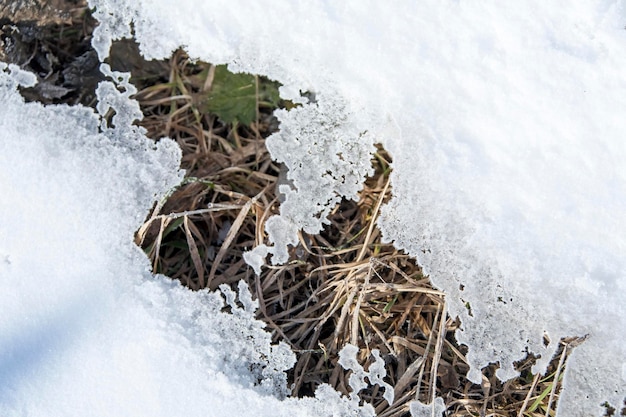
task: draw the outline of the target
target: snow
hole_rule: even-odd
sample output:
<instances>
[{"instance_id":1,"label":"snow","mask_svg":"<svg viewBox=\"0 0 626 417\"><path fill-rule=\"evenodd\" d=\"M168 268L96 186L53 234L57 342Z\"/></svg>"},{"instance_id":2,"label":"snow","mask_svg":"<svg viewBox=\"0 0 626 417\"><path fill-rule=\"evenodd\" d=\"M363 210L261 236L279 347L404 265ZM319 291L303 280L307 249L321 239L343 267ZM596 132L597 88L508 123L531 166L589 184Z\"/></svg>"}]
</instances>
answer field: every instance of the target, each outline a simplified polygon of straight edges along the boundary
<instances>
[{"instance_id":1,"label":"snow","mask_svg":"<svg viewBox=\"0 0 626 417\"><path fill-rule=\"evenodd\" d=\"M304 104L297 111L279 113L284 130L266 142L274 158L288 165L295 190L283 187L286 197L279 216L268 222L268 243L248 255L257 270L268 253L272 262L283 262L285 249L300 228L313 232L323 227L326 210L340 197L353 198L368 168L373 143L381 141L394 158L392 179L393 199L383 210L379 224L385 237L415 257L437 286L446 292L449 313L462 318L463 328L456 337L469 346L470 378L478 382L482 365L499 361L499 378L513 377L512 363L529 351L543 355L535 370L543 372L561 337L590 335L570 356L558 413L562 416L600 415L604 400L618 407L626 396L626 258L626 143L623 139L626 92L626 15L622 1L603 0L568 3L534 1L520 2L402 1L391 4L372 1L279 1L263 4L242 0L164 1L91 0L101 24L93 38L100 58L106 57L111 39L131 35L131 24L146 58L164 58L182 44L192 56L239 70L266 75L283 83L282 96ZM102 406L102 415L124 414L105 407L113 400L149 416L182 407L180 398L202 398L204 410L216 410L216 400L237 415L258 408L281 410L279 403L313 415L315 405L279 400L238 381L226 385L218 346L200 336L206 327L215 330L210 320L191 320L203 307L182 309L194 314L187 316L175 306L199 303L185 291L148 274L146 260L131 244L132 233L153 201L179 179L172 143L162 140L154 150L134 131L98 131L99 117L84 108L48 108L20 103L6 76L0 79L4 105L1 110L0 181L7 190L0 205L3 227L0 234L2 308L0 357L15 358L3 363L0 413L35 415L50 403L62 414L73 404ZM171 381L182 381L176 395L161 395ZM117 106L130 104L111 90L103 92ZM324 386L321 393L340 402L337 395ZM299 95L304 91L315 92L314 103ZM191 395L216 390L218 398ZM95 379L117 382L100 389ZM544 332L553 340L546 348L542 343ZM415 416L427 412L415 403ZM189 404L189 415L201 413ZM443 406L438 399L430 413ZM139 387L134 392L114 387ZM469 301L473 316L464 307Z\"/></svg>"},{"instance_id":2,"label":"snow","mask_svg":"<svg viewBox=\"0 0 626 417\"><path fill-rule=\"evenodd\" d=\"M338 362L344 369L353 371L348 379L351 390L350 396L351 400L357 404L360 400L358 394L361 390L368 387L368 383L364 382L367 377L371 384L375 384L384 389L383 397L389 405L393 404L394 398L394 394L393 387L384 381L383 377L386 376L385 363L381 357L378 349L371 350L375 360L366 372L358 362L357 355L359 351L358 347L348 344L341 349Z\"/></svg>"},{"instance_id":3,"label":"snow","mask_svg":"<svg viewBox=\"0 0 626 417\"><path fill-rule=\"evenodd\" d=\"M285 196L285 201L280 206L280 216L271 216L265 226L269 241L276 244L270 248L262 244L245 254L257 273L258 258L264 257L271 252L273 264L282 264L289 260L287 245L298 245L297 231L301 229L310 234L318 234L322 229L324 224L329 224L327 217L343 196L358 200L358 192L366 176L374 173L368 158L374 149L373 142L369 140L339 114L337 118L332 117L339 105L335 103L328 105L322 103L306 104L288 111L279 109L275 113L280 122L280 132L273 135L271 140L267 142L268 149L278 162L284 162L289 171L287 175L293 187L289 184L280 185L279 192ZM360 137L360 141L355 141L354 137ZM303 205L303 200L311 203ZM286 155L284 159L278 155Z\"/></svg>"},{"instance_id":4,"label":"snow","mask_svg":"<svg viewBox=\"0 0 626 417\"><path fill-rule=\"evenodd\" d=\"M349 1L336 4L321 1L277 2L262 6L243 1L179 2L174 10L164 2L155 2L148 8L136 2L118 14L109 1L93 1L101 20L133 19L136 36L146 57L164 57L181 44L194 56L216 63L229 63L233 69L265 74L283 83L282 96L295 99L300 91L314 91L316 103L305 103L300 109L311 116L279 114L294 138L281 133L267 141L273 157L288 164L296 190L289 190L280 216L268 223L269 243L250 255L259 268L259 257L272 252L271 262L284 262L285 246L294 242L297 229L319 230L330 200L354 196L354 189L333 188L311 201L310 184L340 176L348 162L358 168L351 171L355 179L367 174L368 151L375 140L383 143L394 159L392 183L394 198L384 209L379 224L386 238L415 256L436 285L448 293L449 312L462 318L463 328L456 336L470 347L471 380L480 381L480 368L490 362L499 361L502 380L516 375L511 364L528 350L543 356L534 369L543 372L561 337L590 335L586 342L575 350L569 362L559 414L568 416L598 414L603 401L619 404L626 394L626 381L621 374L626 363L624 291L625 287L626 183L624 130L626 37L623 3L616 1L584 1L571 5L533 1L518 3L475 3L452 1L399 2ZM357 150L349 161L328 157L337 151L311 147L316 135L320 142L330 137ZM102 37L102 56L106 55L108 36L117 36L114 29ZM465 301L471 303L473 318L466 312ZM543 347L544 332L553 342ZM299 117L305 125L294 126L294 118ZM304 139L297 151L294 144Z\"/></svg>"}]
</instances>

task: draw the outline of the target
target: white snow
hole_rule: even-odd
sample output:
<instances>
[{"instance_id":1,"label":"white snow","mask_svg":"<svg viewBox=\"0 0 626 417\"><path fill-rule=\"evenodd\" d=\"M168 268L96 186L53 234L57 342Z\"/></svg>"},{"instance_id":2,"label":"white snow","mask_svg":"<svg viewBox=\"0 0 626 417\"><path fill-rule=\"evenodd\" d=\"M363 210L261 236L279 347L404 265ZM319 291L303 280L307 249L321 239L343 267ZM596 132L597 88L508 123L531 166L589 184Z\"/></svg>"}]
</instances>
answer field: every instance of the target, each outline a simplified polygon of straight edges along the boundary
<instances>
[{"instance_id":1,"label":"white snow","mask_svg":"<svg viewBox=\"0 0 626 417\"><path fill-rule=\"evenodd\" d=\"M590 336L569 358L559 416L599 415L604 400L618 407L626 396L626 215L626 144L624 140L626 105L626 12L622 1L527 2L401 1L392 3L369 0L252 2L243 0L169 1L91 0L101 24L93 40L102 59L107 55L111 38L131 35L130 22L147 58L164 58L182 44L193 57L270 77L283 83L282 96L305 103L298 111L278 114L286 129L267 142L274 158L286 162L297 190L288 192L280 216L270 222L268 246L250 256L258 269L266 250L279 263L298 229L320 230L325 211L338 197L354 198L360 179L369 172L369 153L375 141L381 141L393 157L393 200L383 210L380 226L387 238L416 257L435 284L447 292L449 312L462 318L463 328L456 336L470 347L471 379L478 381L481 366L499 360L501 379L515 375L511 364L528 350L543 355L535 370L542 371L562 336ZM122 139L123 133L97 134L98 119L87 110L20 105L4 77L0 177L3 188L1 241L3 313L0 323L2 357L14 357L0 371L11 382L0 387L0 410L30 415L62 393L65 408L84 397L95 398L98 388L83 375L92 374L132 384L155 384L136 393L137 402L122 398L128 391L106 386L108 398L121 398L119 404L144 404L140 398L164 398L163 411L188 394L214 388L221 368L207 357L221 354L209 343L190 336L198 324L186 327L176 306L185 291L169 289L160 279L148 280L145 262L129 239L153 199L178 179L170 142L164 141L157 150ZM159 396L160 383L175 377L177 351L192 377L179 396ZM141 288L163 294L162 309L149 307L155 302ZM255 402L259 391L251 391L233 415ZM221 396L228 405L240 381ZM299 96L299 91L315 92L315 104ZM60 138L75 138L70 147L59 147ZM116 356L106 345L120 338ZM326 190L312 193L309 185L326 184ZM545 349L541 341L545 331L553 342ZM157 403L148 401L143 410L148 416ZM469 317L461 299L471 303L473 317ZM154 354L143 345L145 339L156 345ZM127 318L136 317L140 331ZM125 352L135 352L124 365Z\"/></svg>"},{"instance_id":2,"label":"white snow","mask_svg":"<svg viewBox=\"0 0 626 417\"><path fill-rule=\"evenodd\" d=\"M352 390L350 396L351 400L357 404L360 400L358 394L361 390L366 388L371 384L375 384L384 389L383 397L389 405L393 404L394 398L394 391L391 385L384 381L383 377L386 376L385 363L381 357L378 349L371 350L375 360L366 372L358 362L357 355L359 351L358 347L348 344L341 349L338 362L344 369L352 371L349 378L349 384ZM365 378L369 378L370 384L365 381Z\"/></svg>"}]
</instances>

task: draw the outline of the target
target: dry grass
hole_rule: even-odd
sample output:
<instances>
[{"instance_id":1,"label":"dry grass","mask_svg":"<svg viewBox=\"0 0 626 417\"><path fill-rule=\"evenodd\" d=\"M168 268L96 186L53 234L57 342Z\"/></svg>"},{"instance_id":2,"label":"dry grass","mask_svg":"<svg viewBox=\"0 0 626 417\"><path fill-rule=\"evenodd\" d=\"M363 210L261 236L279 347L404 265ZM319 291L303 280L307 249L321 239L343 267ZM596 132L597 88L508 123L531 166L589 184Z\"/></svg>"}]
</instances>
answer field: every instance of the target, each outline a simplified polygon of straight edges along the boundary
<instances>
[{"instance_id":1,"label":"dry grass","mask_svg":"<svg viewBox=\"0 0 626 417\"><path fill-rule=\"evenodd\" d=\"M264 145L264 139L275 122L271 115L259 113L258 121L249 126L232 127L221 123L216 116L206 113L202 107L202 95L212 87L206 79L213 66L202 63L191 63L180 50L170 60L170 70L159 83L147 86L136 95L147 117L141 122L152 138L167 136L174 138L183 150L182 167L187 170L187 177L181 186L170 195L168 199L156 207L147 223L139 230L137 243L145 249L152 261L154 270L179 280L192 289L209 288L214 289L222 283L232 283L250 276L242 257L243 251L254 246L256 238L261 232L262 219L275 209L273 187L279 170L272 162Z\"/></svg>"},{"instance_id":2,"label":"dry grass","mask_svg":"<svg viewBox=\"0 0 626 417\"><path fill-rule=\"evenodd\" d=\"M449 416L554 416L569 343L565 341L546 376L532 375L529 370L534 362L531 356L518 363L521 377L502 383L495 376L496 365L486 368L482 385L471 384L465 377L468 367L464 356L465 348L456 344L452 333L461 323L445 315L445 295L432 287L413 260L390 245L382 244L375 223L380 205L390 197L389 176L391 159L381 147L372 161L377 173L367 180L358 202L344 200L330 215L331 224L319 235L300 234L300 244L291 250L291 260L287 265L267 267L259 278L243 263L242 252L264 240L264 221L278 210L275 185L280 168L273 163L264 146L264 139L278 127L270 113L258 112L258 120L249 127L225 125L202 109L202 97L211 87L207 79L212 67L207 63L189 61L182 51L177 51L169 62L169 71L157 82L145 86L137 96L146 115L142 123L152 137L170 136L177 140L183 151L183 167L188 170L186 181L162 204L157 206L145 225L138 232L137 241L148 253L155 269L181 281L193 290L246 279L260 301L259 318L266 322L275 339L287 341L297 354L298 360L289 376L295 396L311 395L320 383L328 383L344 393L348 393L347 373L337 364L339 351L347 342L360 347L360 359L366 368L371 362L371 351L378 348L386 362L389 383L395 388L395 402L389 406L376 387L362 392L362 399L373 404L379 416L406 416L409 402L417 398L429 403L437 395L445 398Z\"/></svg>"},{"instance_id":3,"label":"dry grass","mask_svg":"<svg viewBox=\"0 0 626 417\"><path fill-rule=\"evenodd\" d=\"M242 253L264 240L264 222L278 210L275 186L280 168L273 163L264 145L265 138L279 127L268 108L258 108L256 121L249 126L225 125L203 105L211 85L212 65L190 61L183 51L177 51L168 62L144 62L131 41L115 45L110 61L114 69L131 71L140 91L137 96L146 118L140 123L155 140L166 135L175 139L183 151L182 166L188 171L185 181L156 207L136 235L137 242L149 256L155 272L161 272L195 290L247 280L260 302L259 318L266 322L275 339L287 341L297 354L297 363L289 375L295 396L311 395L320 383L328 383L344 393L348 392L347 373L337 364L339 351L347 342L360 347L360 361L367 368L372 359L370 353L378 348L386 362L387 380L395 389L395 402L388 405L377 388L362 391L362 399L373 404L379 416L408 416L408 403L416 398L429 403L436 395L444 398L448 416L554 416L567 355L578 340L564 340L546 375L533 375L530 370L535 358L529 356L517 364L521 377L502 383L495 378L496 364L483 369L483 384L473 384L465 378L468 368L465 357L466 349L455 342L454 332L461 323L445 315L445 295L434 288L411 258L390 245L382 244L375 223L380 206L390 197L389 175L391 159L384 149L379 148L372 161L376 172L366 183L358 201L343 201L330 215L331 224L319 236L301 235L299 245L291 250L291 260L287 265L268 268L257 278L243 260ZM74 33L83 33L82 42L89 37L91 27L85 28L85 21L76 17ZM72 97L84 97L85 92L78 91ZM68 45L62 51L73 51Z\"/></svg>"}]
</instances>

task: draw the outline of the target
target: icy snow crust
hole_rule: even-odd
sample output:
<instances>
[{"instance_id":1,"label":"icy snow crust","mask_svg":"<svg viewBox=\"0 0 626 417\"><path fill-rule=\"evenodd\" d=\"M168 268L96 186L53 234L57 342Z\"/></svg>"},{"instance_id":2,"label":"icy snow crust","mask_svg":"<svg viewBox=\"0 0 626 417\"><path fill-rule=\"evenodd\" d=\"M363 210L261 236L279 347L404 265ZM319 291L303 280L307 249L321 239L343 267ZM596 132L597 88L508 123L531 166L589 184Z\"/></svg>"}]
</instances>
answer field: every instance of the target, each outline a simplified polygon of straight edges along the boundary
<instances>
[{"instance_id":1,"label":"icy snow crust","mask_svg":"<svg viewBox=\"0 0 626 417\"><path fill-rule=\"evenodd\" d=\"M456 336L470 346L471 378L479 382L479 369L490 362L500 361L500 378L513 377L512 361L522 358L526 349L542 356L536 370L543 371L561 336L590 336L571 356L559 413L562 417L600 414L600 403L607 400L617 407L626 395L626 305L624 298L626 283L626 144L624 140L626 105L626 15L621 1L582 1L565 4L540 1L515 2L403 1L393 3L370 1L276 1L268 4L241 0L180 1L174 6L167 1L91 0L102 25L97 34L100 55L105 57L111 37L128 36L130 20L146 57L163 58L181 44L193 56L215 63L229 63L232 69L264 74L283 83L282 96L297 100L299 91L315 91L317 103L308 103L298 112L320 113L290 138L281 133L267 142L275 159L287 162L295 186L323 181L315 164L324 164L331 176L349 165L366 166L372 141L381 141L394 158L393 200L384 208L380 224L385 237L417 258L436 285L447 291L450 314L460 316L465 327ZM284 260L283 246L294 241L297 228L319 229L321 222L295 218L315 204L321 214L330 200L325 192L315 201L304 187L288 195L289 210L281 209L280 230L268 229L276 262ZM350 161L321 157L313 144L332 137L359 149ZM281 112L281 121L291 128L295 116ZM269 248L252 255L257 267ZM355 189L330 191L351 198ZM545 331L553 342L545 349L541 341ZM368 172L359 168L352 171L356 178ZM464 302L471 304L473 317L469 317ZM294 141L303 140L297 152Z\"/></svg>"},{"instance_id":2,"label":"icy snow crust","mask_svg":"<svg viewBox=\"0 0 626 417\"><path fill-rule=\"evenodd\" d=\"M16 90L18 85L34 85L35 76L0 62L0 185L3 194L0 202L0 415L7 416L233 416L373 416L372 406L363 407L323 385L315 397L301 401L284 398L288 392L285 372L296 360L286 344L271 345L271 336L254 317L256 306L247 287L241 283L237 294L225 285L219 293L192 292L167 278L152 275L147 257L133 244L133 235L154 202L181 180L179 147L172 141L164 138L156 144L145 137L141 129L130 125L138 105L126 97L134 92L125 75L103 70L120 83L123 93L111 82L99 84L99 110L106 112L110 106L116 110L115 129L109 129L91 108L26 104Z\"/></svg>"}]
</instances>

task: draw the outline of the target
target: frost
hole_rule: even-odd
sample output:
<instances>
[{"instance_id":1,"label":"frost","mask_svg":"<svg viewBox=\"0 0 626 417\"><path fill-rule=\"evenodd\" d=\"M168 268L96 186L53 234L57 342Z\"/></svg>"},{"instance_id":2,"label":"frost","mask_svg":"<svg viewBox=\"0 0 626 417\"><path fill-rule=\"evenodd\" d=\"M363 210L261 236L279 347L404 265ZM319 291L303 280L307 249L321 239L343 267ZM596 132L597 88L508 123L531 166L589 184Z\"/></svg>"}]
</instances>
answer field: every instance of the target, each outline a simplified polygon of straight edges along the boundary
<instances>
[{"instance_id":1,"label":"frost","mask_svg":"<svg viewBox=\"0 0 626 417\"><path fill-rule=\"evenodd\" d=\"M315 402L305 398L299 400L304 403L314 416L328 415L334 417L375 417L375 411L370 404L365 404L361 407L350 398L343 396L327 384L322 384L317 389L315 393Z\"/></svg>"},{"instance_id":2,"label":"frost","mask_svg":"<svg viewBox=\"0 0 626 417\"><path fill-rule=\"evenodd\" d=\"M14 88L18 86L29 87L33 87L37 83L37 79L36 75L27 71L21 70L17 65L0 62L0 70L8 73L9 77L2 77L2 87Z\"/></svg>"},{"instance_id":3,"label":"frost","mask_svg":"<svg viewBox=\"0 0 626 417\"><path fill-rule=\"evenodd\" d=\"M134 7L123 0L106 0L98 3L93 14L93 15L100 23L94 30L93 34L92 45L96 51L101 62L109 55L109 51L113 41L117 39L126 38L130 38L132 34L131 23L136 15L133 11Z\"/></svg>"},{"instance_id":4,"label":"frost","mask_svg":"<svg viewBox=\"0 0 626 417\"><path fill-rule=\"evenodd\" d=\"M384 381L383 379L386 375L385 364L384 360L380 356L380 352L375 348L372 352L373 357L374 355L375 362L371 364L368 370L368 378L371 384L375 384L380 386L384 391L383 398L387 401L389 405L392 405L394 401L394 391L392 386Z\"/></svg>"},{"instance_id":5,"label":"frost","mask_svg":"<svg viewBox=\"0 0 626 417\"><path fill-rule=\"evenodd\" d=\"M280 215L269 218L265 226L269 241L273 243L273 247L259 249L253 253L259 257L266 250L273 254L272 264L282 264L288 260L287 245L296 245L298 241L297 232L301 229L310 234L318 234L322 229L324 224L328 224L327 216L342 198L358 199L358 193L366 176L373 174L369 158L374 149L372 139L366 132L359 132L358 128L345 117L345 108L333 99L318 98L317 103L305 104L290 111L278 110L275 113L281 124L280 131L268 138L266 144L274 159L285 164L288 169L287 178L291 185L282 184L279 191L286 197L280 208ZM258 262L258 257L251 260Z\"/></svg>"},{"instance_id":6,"label":"frost","mask_svg":"<svg viewBox=\"0 0 626 417\"><path fill-rule=\"evenodd\" d=\"M446 409L442 398L437 397L433 403L429 405L424 404L418 401L414 401L410 403L410 409L411 417L441 417Z\"/></svg>"},{"instance_id":7,"label":"frost","mask_svg":"<svg viewBox=\"0 0 626 417\"><path fill-rule=\"evenodd\" d=\"M243 256L246 263L251 266L257 275L261 275L261 268L265 263L265 259L269 252L267 246L263 244L256 246L252 251L244 252Z\"/></svg>"},{"instance_id":8,"label":"frost","mask_svg":"<svg viewBox=\"0 0 626 417\"><path fill-rule=\"evenodd\" d=\"M131 100L131 96L137 93L137 90L130 81L130 73L123 73L111 70L109 64L101 64L100 69L103 74L113 79L115 83L106 81L99 83L96 92L98 99L97 110L100 115L105 116L110 112L114 113L112 120L113 127L117 127L121 130L132 125L134 121L143 119L143 115L136 100Z\"/></svg>"},{"instance_id":9,"label":"frost","mask_svg":"<svg viewBox=\"0 0 626 417\"><path fill-rule=\"evenodd\" d=\"M357 361L358 347L350 344L346 344L339 353L339 358L338 362L344 369L353 371L349 378L349 384L352 391L349 398L358 405L359 399L358 393L369 385L365 382L365 378L368 378L370 384L376 384L385 390L383 396L389 405L393 405L394 395L393 387L383 380L386 375L385 365L384 361L380 356L379 352L376 348L372 352L375 362L371 364L367 372Z\"/></svg>"},{"instance_id":10,"label":"frost","mask_svg":"<svg viewBox=\"0 0 626 417\"><path fill-rule=\"evenodd\" d=\"M238 383L245 387L256 389L262 394L275 396L283 400L289 393L285 371L291 368L295 362L295 355L286 344L282 342L276 345L271 345L271 335L264 330L264 324L254 318L259 302L253 302L248 286L240 280L238 298L244 308L239 307L236 301L237 294L226 285L220 286L220 291L230 309L230 313L220 312L222 304L219 300L204 304L199 304L195 313L188 314L193 317L203 317L203 327L201 345L211 346L218 356L213 356L212 360L221 363L220 369ZM213 311L206 309L205 305L215 305L220 308ZM182 304L179 302L171 302L172 307ZM208 294L215 299L218 294Z\"/></svg>"}]
</instances>

